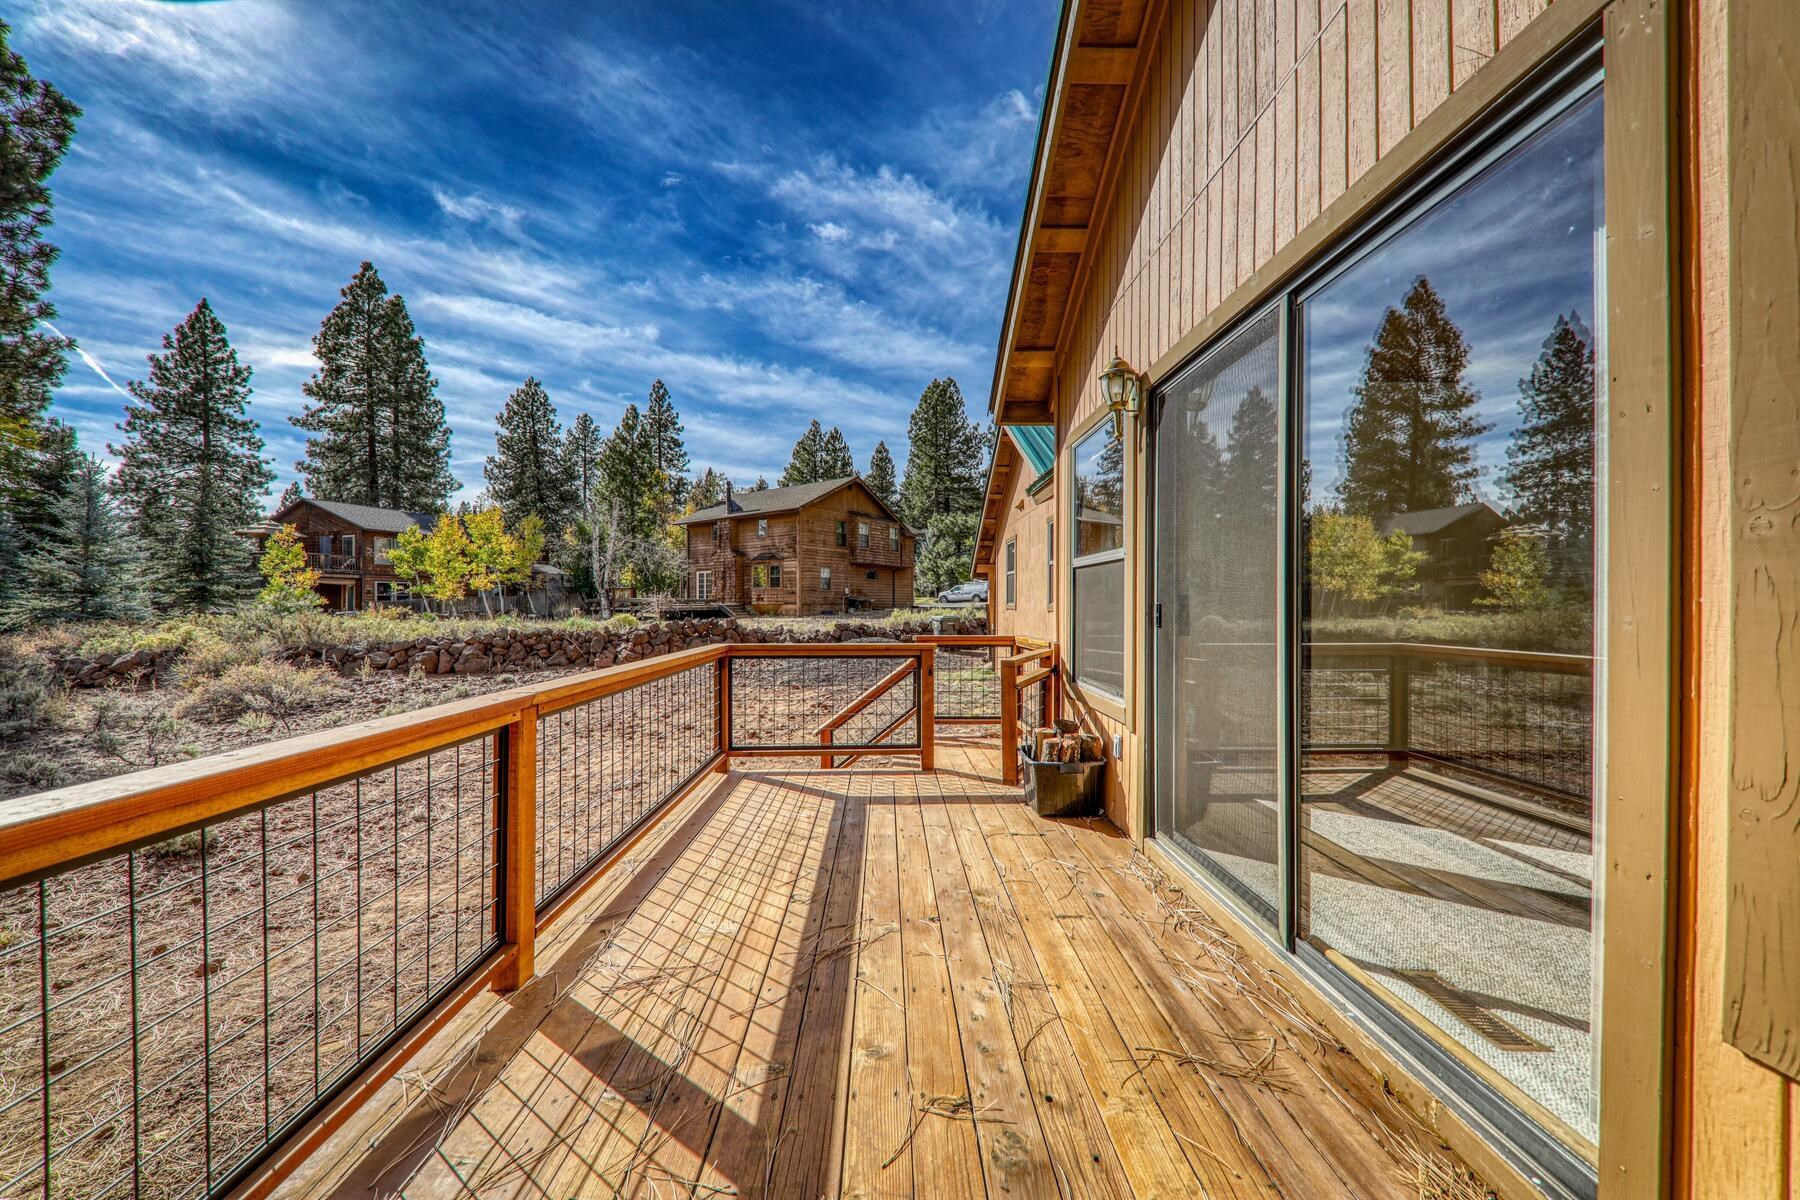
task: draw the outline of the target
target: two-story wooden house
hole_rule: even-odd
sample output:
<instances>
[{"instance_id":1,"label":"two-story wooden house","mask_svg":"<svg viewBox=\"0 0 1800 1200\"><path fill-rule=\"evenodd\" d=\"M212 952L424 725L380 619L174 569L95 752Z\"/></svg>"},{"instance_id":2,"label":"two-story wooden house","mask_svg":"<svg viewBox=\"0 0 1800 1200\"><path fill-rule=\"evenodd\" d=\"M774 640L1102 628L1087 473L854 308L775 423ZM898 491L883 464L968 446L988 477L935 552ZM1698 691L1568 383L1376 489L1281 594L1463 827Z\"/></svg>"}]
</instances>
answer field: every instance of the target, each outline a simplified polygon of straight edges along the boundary
<instances>
[{"instance_id":1,"label":"two-story wooden house","mask_svg":"<svg viewBox=\"0 0 1800 1200\"><path fill-rule=\"evenodd\" d=\"M768 614L809 615L863 608L889 609L909 605L913 597L915 538L912 530L857 476L802 485L728 494L723 502L695 512L677 522L686 529L687 599Z\"/></svg>"},{"instance_id":2,"label":"two-story wooden house","mask_svg":"<svg viewBox=\"0 0 1800 1200\"><path fill-rule=\"evenodd\" d=\"M243 532L260 545L282 525L296 526L310 567L320 571L318 590L325 598L327 611L356 611L380 604L405 603L406 584L396 576L389 559L399 534L415 524L429 530L435 521L435 514L405 511L301 497L279 510L267 522Z\"/></svg>"}]
</instances>

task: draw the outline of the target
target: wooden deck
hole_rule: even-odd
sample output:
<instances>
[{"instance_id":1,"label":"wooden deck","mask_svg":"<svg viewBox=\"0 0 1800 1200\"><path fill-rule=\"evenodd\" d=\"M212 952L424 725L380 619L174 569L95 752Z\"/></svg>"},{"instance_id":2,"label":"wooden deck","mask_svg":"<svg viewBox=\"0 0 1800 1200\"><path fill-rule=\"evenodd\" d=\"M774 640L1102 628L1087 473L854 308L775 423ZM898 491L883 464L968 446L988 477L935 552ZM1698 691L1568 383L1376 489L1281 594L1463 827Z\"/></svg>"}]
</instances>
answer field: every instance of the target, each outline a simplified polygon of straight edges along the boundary
<instances>
[{"instance_id":1,"label":"wooden deck","mask_svg":"<svg viewBox=\"0 0 1800 1200\"><path fill-rule=\"evenodd\" d=\"M1434 1143L1274 982L1166 886L1106 822L1044 822L1000 784L990 744L940 741L937 772L885 767L731 774L701 788L539 941L539 977L514 995L474 1001L279 1191L283 1196L487 1196L1056 1197L1478 1197Z\"/></svg>"}]
</instances>

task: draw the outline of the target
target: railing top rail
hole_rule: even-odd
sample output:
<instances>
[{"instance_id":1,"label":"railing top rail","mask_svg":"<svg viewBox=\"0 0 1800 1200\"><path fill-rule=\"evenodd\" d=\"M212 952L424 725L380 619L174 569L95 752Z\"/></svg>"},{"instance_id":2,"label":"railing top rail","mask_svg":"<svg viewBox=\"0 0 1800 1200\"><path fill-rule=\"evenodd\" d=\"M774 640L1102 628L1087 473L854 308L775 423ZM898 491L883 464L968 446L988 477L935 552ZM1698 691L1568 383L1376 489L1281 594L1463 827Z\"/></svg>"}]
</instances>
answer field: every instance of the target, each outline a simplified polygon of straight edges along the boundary
<instances>
[{"instance_id":1,"label":"railing top rail","mask_svg":"<svg viewBox=\"0 0 1800 1200\"><path fill-rule=\"evenodd\" d=\"M1055 674L1055 666L1046 666L1019 676L1015 682L1015 687L1020 690L1047 679Z\"/></svg>"},{"instance_id":2,"label":"railing top rail","mask_svg":"<svg viewBox=\"0 0 1800 1200\"><path fill-rule=\"evenodd\" d=\"M921 657L936 650L933 646L916 642L881 642L877 643L732 643L723 648L732 657Z\"/></svg>"},{"instance_id":3,"label":"railing top rail","mask_svg":"<svg viewBox=\"0 0 1800 1200\"><path fill-rule=\"evenodd\" d=\"M1380 656L1401 654L1429 658L1452 658L1478 660L1507 665L1532 666L1573 673L1590 673L1596 658L1590 655L1412 642L1308 642L1304 648L1310 653L1349 656Z\"/></svg>"},{"instance_id":4,"label":"railing top rail","mask_svg":"<svg viewBox=\"0 0 1800 1200\"><path fill-rule=\"evenodd\" d=\"M550 687L528 685L419 710L57 789L10 801L0 813L0 887L203 823L247 812L285 797L311 791L487 733L532 712L555 711L721 658L730 649L722 643L581 674Z\"/></svg>"},{"instance_id":5,"label":"railing top rail","mask_svg":"<svg viewBox=\"0 0 1800 1200\"><path fill-rule=\"evenodd\" d=\"M953 635L931 634L918 634L913 637L913 642L946 647L1015 647L1018 639L1010 635L988 634L965 634Z\"/></svg>"}]
</instances>

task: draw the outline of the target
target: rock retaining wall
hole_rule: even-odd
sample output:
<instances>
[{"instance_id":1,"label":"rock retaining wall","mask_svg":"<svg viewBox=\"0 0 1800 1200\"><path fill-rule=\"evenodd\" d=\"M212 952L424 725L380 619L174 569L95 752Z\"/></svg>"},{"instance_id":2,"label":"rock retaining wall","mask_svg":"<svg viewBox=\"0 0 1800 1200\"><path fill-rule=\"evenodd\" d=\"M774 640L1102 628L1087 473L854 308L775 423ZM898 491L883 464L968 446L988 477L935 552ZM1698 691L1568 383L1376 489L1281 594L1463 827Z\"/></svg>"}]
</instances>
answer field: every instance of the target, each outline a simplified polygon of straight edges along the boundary
<instances>
[{"instance_id":1,"label":"rock retaining wall","mask_svg":"<svg viewBox=\"0 0 1800 1200\"><path fill-rule=\"evenodd\" d=\"M898 640L933 631L930 620L902 624L844 621L818 630L743 624L732 618L701 618L647 623L628 629L578 630L549 626L538 629L499 630L476 638L421 637L405 642L362 647L294 650L283 656L292 663L325 666L343 673L416 670L425 674L467 674L560 668L602 668L705 645L727 642L833 643L872 639ZM150 680L179 654L179 650L142 650L115 657L61 660L56 664L70 686L90 687ZM942 618L942 633L983 633L986 621L980 614Z\"/></svg>"}]
</instances>

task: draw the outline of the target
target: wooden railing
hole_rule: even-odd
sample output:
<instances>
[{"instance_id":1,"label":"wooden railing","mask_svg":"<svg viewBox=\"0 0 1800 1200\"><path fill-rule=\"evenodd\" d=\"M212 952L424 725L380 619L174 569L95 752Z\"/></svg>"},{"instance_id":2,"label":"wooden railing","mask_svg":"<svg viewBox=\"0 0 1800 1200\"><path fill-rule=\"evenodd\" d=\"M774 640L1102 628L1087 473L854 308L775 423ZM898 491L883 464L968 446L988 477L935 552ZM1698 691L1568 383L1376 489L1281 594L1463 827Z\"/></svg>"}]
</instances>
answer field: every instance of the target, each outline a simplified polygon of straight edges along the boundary
<instances>
[{"instance_id":1,"label":"wooden railing","mask_svg":"<svg viewBox=\"0 0 1800 1200\"><path fill-rule=\"evenodd\" d=\"M703 776L741 756L818 754L818 738L792 745L780 720L809 711L808 688L868 697L871 681L890 683L832 729L838 760L850 752L934 756L931 644L716 645L470 699L14 800L0 816L0 1163L0 1195L267 1194L461 1006L485 988L516 989L534 976L536 937Z\"/></svg>"},{"instance_id":2,"label":"wooden railing","mask_svg":"<svg viewBox=\"0 0 1800 1200\"><path fill-rule=\"evenodd\" d=\"M1381 752L1393 757L1433 761L1583 803L1591 801L1593 658L1582 655L1434 644L1333 642L1307 644L1303 674L1302 747L1310 753Z\"/></svg>"},{"instance_id":3,"label":"wooden railing","mask_svg":"<svg viewBox=\"0 0 1800 1200\"><path fill-rule=\"evenodd\" d=\"M1055 720L1060 713L1056 651L1053 645L1036 649L1027 649L1002 659L999 664L1002 711L1000 723L1002 771L1003 782L1010 785L1018 784L1021 738L1029 738L1032 729Z\"/></svg>"},{"instance_id":4,"label":"wooden railing","mask_svg":"<svg viewBox=\"0 0 1800 1200\"><path fill-rule=\"evenodd\" d=\"M306 552L306 566L330 574L356 574L362 571L361 561L357 554Z\"/></svg>"}]
</instances>

